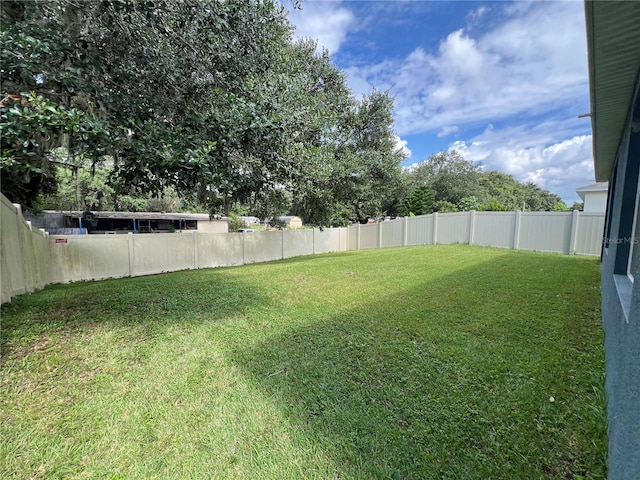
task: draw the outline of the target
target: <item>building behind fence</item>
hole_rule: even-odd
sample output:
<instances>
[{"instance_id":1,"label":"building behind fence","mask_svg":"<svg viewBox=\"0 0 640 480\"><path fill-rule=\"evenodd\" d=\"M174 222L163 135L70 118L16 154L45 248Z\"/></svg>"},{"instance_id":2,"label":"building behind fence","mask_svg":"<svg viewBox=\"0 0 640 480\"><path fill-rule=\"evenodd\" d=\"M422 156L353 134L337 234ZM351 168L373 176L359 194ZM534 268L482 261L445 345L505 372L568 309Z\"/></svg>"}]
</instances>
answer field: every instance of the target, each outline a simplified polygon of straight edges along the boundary
<instances>
[{"instance_id":1,"label":"building behind fence","mask_svg":"<svg viewBox=\"0 0 640 480\"><path fill-rule=\"evenodd\" d=\"M241 265L321 253L405 246L455 243L581 255L600 255L604 225L604 214L577 212L482 212L438 213L422 216L401 218L369 225L354 225L346 228L286 230L255 233L196 233L182 235L178 233L126 235L50 235L26 222L18 205L12 204L2 194L1 211L0 252L2 295L2 303L9 301L13 296L34 291L52 283L146 275L181 270Z\"/></svg>"}]
</instances>

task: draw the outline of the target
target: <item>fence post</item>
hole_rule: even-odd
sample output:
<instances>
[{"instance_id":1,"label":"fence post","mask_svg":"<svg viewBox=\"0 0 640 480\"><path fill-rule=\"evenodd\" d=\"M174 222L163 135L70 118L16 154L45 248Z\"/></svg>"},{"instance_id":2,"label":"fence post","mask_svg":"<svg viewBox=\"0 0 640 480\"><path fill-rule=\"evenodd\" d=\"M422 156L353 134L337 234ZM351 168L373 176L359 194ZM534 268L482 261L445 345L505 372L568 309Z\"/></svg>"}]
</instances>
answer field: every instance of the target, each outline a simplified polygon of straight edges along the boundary
<instances>
[{"instance_id":1,"label":"fence post","mask_svg":"<svg viewBox=\"0 0 640 480\"><path fill-rule=\"evenodd\" d=\"M242 265L244 265L246 264L245 247L245 233L243 233L241 234L242 244Z\"/></svg>"},{"instance_id":2,"label":"fence post","mask_svg":"<svg viewBox=\"0 0 640 480\"><path fill-rule=\"evenodd\" d=\"M432 219L433 223L433 239L432 243L433 245L437 244L437 239L438 219L438 212L434 212L433 215Z\"/></svg>"},{"instance_id":3,"label":"fence post","mask_svg":"<svg viewBox=\"0 0 640 480\"><path fill-rule=\"evenodd\" d=\"M572 221L570 239L569 250L568 255L572 255L576 253L576 246L578 229L579 211L574 209L572 212Z\"/></svg>"},{"instance_id":4,"label":"fence post","mask_svg":"<svg viewBox=\"0 0 640 480\"><path fill-rule=\"evenodd\" d=\"M381 220L378 224L378 249L381 249L383 244L383 239L382 241L383 236L382 233L383 223Z\"/></svg>"},{"instance_id":5,"label":"fence post","mask_svg":"<svg viewBox=\"0 0 640 480\"><path fill-rule=\"evenodd\" d=\"M359 223L357 223L357 235L356 250L360 250L361 244L361 224Z\"/></svg>"},{"instance_id":6,"label":"fence post","mask_svg":"<svg viewBox=\"0 0 640 480\"><path fill-rule=\"evenodd\" d=\"M134 241L132 232L128 232L127 236L128 240L128 258L129 276L132 277L133 275L133 262L134 248L133 241Z\"/></svg>"},{"instance_id":7,"label":"fence post","mask_svg":"<svg viewBox=\"0 0 640 480\"><path fill-rule=\"evenodd\" d=\"M22 260L23 285L18 286L23 288L20 293L31 292L31 291L27 265L26 239L27 235L24 230L22 223L23 218L21 205L17 203L12 203L15 210L15 220L16 230L18 234L18 239L20 252L20 256ZM16 285L11 285L13 291L16 291Z\"/></svg>"},{"instance_id":8,"label":"fence post","mask_svg":"<svg viewBox=\"0 0 640 480\"><path fill-rule=\"evenodd\" d=\"M476 211L471 209L470 213L469 234L469 239L468 243L469 245L473 245L473 243L475 231Z\"/></svg>"},{"instance_id":9,"label":"fence post","mask_svg":"<svg viewBox=\"0 0 640 480\"><path fill-rule=\"evenodd\" d=\"M195 238L194 241L194 267L195 269L199 269L199 239L200 233L198 232L193 233L193 234Z\"/></svg>"},{"instance_id":10,"label":"fence post","mask_svg":"<svg viewBox=\"0 0 640 480\"><path fill-rule=\"evenodd\" d=\"M408 218L406 215L403 220L404 223L403 228L403 245L404 247L408 246Z\"/></svg>"},{"instance_id":11,"label":"fence post","mask_svg":"<svg viewBox=\"0 0 640 480\"><path fill-rule=\"evenodd\" d=\"M518 209L515 213L516 216L515 219L514 234L513 249L519 249L519 245L521 224L521 216L522 212Z\"/></svg>"},{"instance_id":12,"label":"fence post","mask_svg":"<svg viewBox=\"0 0 640 480\"><path fill-rule=\"evenodd\" d=\"M282 228L281 233L281 259L285 259L285 255L284 251L285 249L284 245L285 243L284 239L285 233L285 228Z\"/></svg>"}]
</instances>

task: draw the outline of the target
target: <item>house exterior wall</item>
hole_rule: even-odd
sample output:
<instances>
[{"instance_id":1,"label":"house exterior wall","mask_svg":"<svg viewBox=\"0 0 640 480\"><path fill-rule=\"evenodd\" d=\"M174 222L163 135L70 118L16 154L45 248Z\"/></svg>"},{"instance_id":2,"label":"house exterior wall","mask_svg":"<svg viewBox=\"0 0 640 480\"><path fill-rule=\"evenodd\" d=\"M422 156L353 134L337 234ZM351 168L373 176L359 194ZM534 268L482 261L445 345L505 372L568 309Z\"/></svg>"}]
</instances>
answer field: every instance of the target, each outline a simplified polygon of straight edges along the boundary
<instances>
[{"instance_id":1,"label":"house exterior wall","mask_svg":"<svg viewBox=\"0 0 640 480\"><path fill-rule=\"evenodd\" d=\"M301 219L297 217L291 218L287 225L289 228L296 229L301 228L303 224Z\"/></svg>"},{"instance_id":2,"label":"house exterior wall","mask_svg":"<svg viewBox=\"0 0 640 480\"><path fill-rule=\"evenodd\" d=\"M609 450L609 480L640 478L640 273L639 256L630 265L629 260L633 248L640 248L637 237L640 228L634 231L634 218L638 210L637 202L638 180L640 165L640 132L632 130L630 116L625 127L610 181L610 201L605 232L605 246L602 256L602 317L605 334L606 383L608 418ZM638 90L636 86L633 110L637 121L640 117ZM639 281L631 281L630 274Z\"/></svg>"},{"instance_id":3,"label":"house exterior wall","mask_svg":"<svg viewBox=\"0 0 640 480\"><path fill-rule=\"evenodd\" d=\"M228 233L228 221L223 221L215 220L213 221L197 221L197 231L201 233Z\"/></svg>"},{"instance_id":4,"label":"house exterior wall","mask_svg":"<svg viewBox=\"0 0 640 480\"><path fill-rule=\"evenodd\" d=\"M594 191L592 192L585 192L584 203L583 211L587 213L598 212L596 213L601 213L606 211L607 198L607 191Z\"/></svg>"}]
</instances>

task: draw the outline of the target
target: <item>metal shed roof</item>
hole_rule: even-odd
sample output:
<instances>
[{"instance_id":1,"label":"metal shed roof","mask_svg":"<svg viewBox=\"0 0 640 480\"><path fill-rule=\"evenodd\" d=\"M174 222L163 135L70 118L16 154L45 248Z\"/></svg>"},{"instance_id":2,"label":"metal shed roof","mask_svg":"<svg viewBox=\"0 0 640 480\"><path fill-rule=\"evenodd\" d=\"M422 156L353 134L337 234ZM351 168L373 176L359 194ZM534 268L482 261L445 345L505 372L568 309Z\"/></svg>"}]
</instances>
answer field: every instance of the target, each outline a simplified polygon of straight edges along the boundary
<instances>
[{"instance_id":1,"label":"metal shed roof","mask_svg":"<svg viewBox=\"0 0 640 480\"><path fill-rule=\"evenodd\" d=\"M211 217L207 213L175 213L153 212L123 212L101 211L92 211L94 217L98 219L127 219L148 220L186 220L209 221ZM63 212L65 216L73 218L82 218L83 212L79 211L72 211L70 212ZM230 219L226 217L218 217L210 220L229 221Z\"/></svg>"},{"instance_id":2,"label":"metal shed roof","mask_svg":"<svg viewBox=\"0 0 640 480\"><path fill-rule=\"evenodd\" d=\"M617 150L628 115L640 66L640 1L629 1L585 0L585 8L590 84L591 112L595 174L596 181L608 181L615 162Z\"/></svg>"}]
</instances>

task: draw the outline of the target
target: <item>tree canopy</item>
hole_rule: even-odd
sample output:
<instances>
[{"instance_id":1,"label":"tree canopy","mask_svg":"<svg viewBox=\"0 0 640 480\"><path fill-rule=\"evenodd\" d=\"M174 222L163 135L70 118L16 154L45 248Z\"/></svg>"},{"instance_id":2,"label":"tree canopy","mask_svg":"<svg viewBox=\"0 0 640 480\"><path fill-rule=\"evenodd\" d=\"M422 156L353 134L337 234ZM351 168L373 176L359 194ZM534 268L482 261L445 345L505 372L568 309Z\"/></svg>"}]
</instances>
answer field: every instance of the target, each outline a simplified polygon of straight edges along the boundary
<instances>
[{"instance_id":1,"label":"tree canopy","mask_svg":"<svg viewBox=\"0 0 640 480\"><path fill-rule=\"evenodd\" d=\"M453 150L438 153L409 169L406 173L409 190L409 198L415 195L427 185L434 193L432 209L436 211L444 211L491 210L495 211L514 210L549 211L568 209L560 197L531 183L521 183L510 175L496 171L484 171L481 165L465 159L459 152Z\"/></svg>"},{"instance_id":2,"label":"tree canopy","mask_svg":"<svg viewBox=\"0 0 640 480\"><path fill-rule=\"evenodd\" d=\"M531 184L521 184L507 174L487 172L455 151L438 153L408 171L402 170L403 154L397 147L393 126L393 100L389 91L375 90L357 99L348 87L345 73L335 66L326 50L320 51L314 40L292 40L293 28L282 5L274 0L158 0L146 1L120 0L5 0L1 4L2 23L0 126L1 148L0 160L2 193L29 208L52 204L83 208L146 209L163 203L153 197L166 197L186 209L201 204L214 213L243 210L262 217L294 214L315 225L343 225L377 216L475 209L514 209L551 210L566 207L558 197Z\"/></svg>"},{"instance_id":3,"label":"tree canopy","mask_svg":"<svg viewBox=\"0 0 640 480\"><path fill-rule=\"evenodd\" d=\"M402 156L393 149L392 101L387 92L374 92L358 101L347 87L344 74L332 64L328 52L317 53L315 42L291 40L292 27L281 4L273 1L157 0L146 2L115 0L51 0L39 2L2 1L2 190L14 200L32 206L40 193L49 193L56 188L51 151L63 145L69 154L60 163L72 164L79 155L93 163L109 162L113 172L109 180L115 195L160 193L170 186L181 195L197 195L210 209L228 212L234 202L247 202L264 211L278 199L319 223L351 221L378 213L387 199L378 192L387 188L387 177L400 177ZM323 184L333 187L331 192L316 187Z\"/></svg>"}]
</instances>

